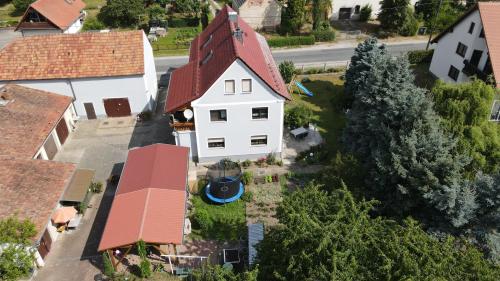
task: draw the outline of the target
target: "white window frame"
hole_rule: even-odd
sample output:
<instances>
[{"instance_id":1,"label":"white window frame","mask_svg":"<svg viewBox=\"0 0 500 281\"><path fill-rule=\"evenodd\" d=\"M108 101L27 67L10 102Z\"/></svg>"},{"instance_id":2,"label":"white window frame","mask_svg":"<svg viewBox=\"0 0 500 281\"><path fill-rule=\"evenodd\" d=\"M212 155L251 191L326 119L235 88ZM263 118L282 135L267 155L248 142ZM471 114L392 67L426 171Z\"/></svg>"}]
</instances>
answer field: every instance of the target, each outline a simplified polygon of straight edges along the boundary
<instances>
[{"instance_id":1,"label":"white window frame","mask_svg":"<svg viewBox=\"0 0 500 281\"><path fill-rule=\"evenodd\" d=\"M251 110L251 120L259 121L260 119L260 121L265 120L269 120L269 107L265 106L259 106L257 107L252 107ZM253 110L260 108L266 108L267 110L267 118L254 118L253 114Z\"/></svg>"},{"instance_id":2,"label":"white window frame","mask_svg":"<svg viewBox=\"0 0 500 281\"><path fill-rule=\"evenodd\" d=\"M267 146L268 144L268 135L255 135L250 137L250 146L255 147L263 146ZM265 139L265 144L254 144L251 142L255 139L256 140L260 140Z\"/></svg>"},{"instance_id":3,"label":"white window frame","mask_svg":"<svg viewBox=\"0 0 500 281\"><path fill-rule=\"evenodd\" d=\"M250 79L241 79L241 85L242 93L252 93L253 84L252 79L248 78ZM249 85L250 87L249 91L245 91L244 88L244 81L249 81Z\"/></svg>"},{"instance_id":4,"label":"white window frame","mask_svg":"<svg viewBox=\"0 0 500 281\"><path fill-rule=\"evenodd\" d=\"M224 81L224 93L227 95L234 95L236 92L236 87L235 80L233 79L229 79ZM233 91L231 92L226 91L228 90L227 84L228 82L232 82L233 84Z\"/></svg>"},{"instance_id":5,"label":"white window frame","mask_svg":"<svg viewBox=\"0 0 500 281\"><path fill-rule=\"evenodd\" d=\"M207 141L207 148L210 149L225 149L225 138L223 137L218 137L214 138L208 138ZM223 146L221 147L210 147L210 143L212 143L222 140L223 144Z\"/></svg>"},{"instance_id":6,"label":"white window frame","mask_svg":"<svg viewBox=\"0 0 500 281\"><path fill-rule=\"evenodd\" d=\"M213 109L209 110L209 118L210 122L215 123L223 123L227 122L228 117L227 113L227 109ZM225 111L226 120L212 120L212 116L211 112L213 111Z\"/></svg>"}]
</instances>

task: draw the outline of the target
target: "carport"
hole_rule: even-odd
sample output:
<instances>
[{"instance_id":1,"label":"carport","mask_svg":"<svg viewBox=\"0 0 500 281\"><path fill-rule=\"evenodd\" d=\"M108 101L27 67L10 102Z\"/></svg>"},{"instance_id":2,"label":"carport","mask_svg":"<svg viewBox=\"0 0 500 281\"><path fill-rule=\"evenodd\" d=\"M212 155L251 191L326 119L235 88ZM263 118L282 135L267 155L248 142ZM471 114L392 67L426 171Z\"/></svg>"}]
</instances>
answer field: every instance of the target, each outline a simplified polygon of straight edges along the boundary
<instances>
[{"instance_id":1,"label":"carport","mask_svg":"<svg viewBox=\"0 0 500 281\"><path fill-rule=\"evenodd\" d=\"M87 203L89 199L90 187L91 184L94 179L95 171L88 169L77 169L68 187L60 200L61 204L66 205L77 206L83 202Z\"/></svg>"},{"instance_id":2,"label":"carport","mask_svg":"<svg viewBox=\"0 0 500 281\"><path fill-rule=\"evenodd\" d=\"M107 252L115 269L128 254L138 241L142 240L148 245L153 247L163 254L176 253L176 245L180 245L183 241L186 206L188 161L189 148L163 144L156 144L145 147L130 149L107 220L98 250ZM125 253L121 256L115 257L112 252L120 248Z\"/></svg>"}]
</instances>

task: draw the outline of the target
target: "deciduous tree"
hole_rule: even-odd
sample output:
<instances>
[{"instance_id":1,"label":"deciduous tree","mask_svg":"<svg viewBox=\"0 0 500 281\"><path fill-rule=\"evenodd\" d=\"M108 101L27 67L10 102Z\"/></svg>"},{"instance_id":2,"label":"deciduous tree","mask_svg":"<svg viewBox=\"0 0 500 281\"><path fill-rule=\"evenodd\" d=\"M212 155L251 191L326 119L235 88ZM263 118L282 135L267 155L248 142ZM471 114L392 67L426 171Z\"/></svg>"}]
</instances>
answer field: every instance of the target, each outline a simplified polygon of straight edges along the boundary
<instances>
[{"instance_id":1,"label":"deciduous tree","mask_svg":"<svg viewBox=\"0 0 500 281\"><path fill-rule=\"evenodd\" d=\"M145 12L144 4L142 0L107 0L106 4L101 10L98 15L98 19L102 22L109 26L114 27L131 27L136 25L139 23L141 16L144 16Z\"/></svg>"}]
</instances>

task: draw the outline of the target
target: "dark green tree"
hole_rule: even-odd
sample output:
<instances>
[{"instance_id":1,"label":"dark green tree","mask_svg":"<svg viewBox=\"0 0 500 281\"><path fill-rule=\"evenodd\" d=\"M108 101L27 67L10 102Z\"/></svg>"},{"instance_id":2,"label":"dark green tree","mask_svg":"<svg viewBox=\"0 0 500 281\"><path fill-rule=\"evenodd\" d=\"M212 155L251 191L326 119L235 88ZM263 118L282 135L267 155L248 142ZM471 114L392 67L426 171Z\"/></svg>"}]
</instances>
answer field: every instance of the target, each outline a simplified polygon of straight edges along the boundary
<instances>
[{"instance_id":1,"label":"dark green tree","mask_svg":"<svg viewBox=\"0 0 500 281\"><path fill-rule=\"evenodd\" d=\"M142 0L107 0L106 4L100 11L98 15L98 19L102 22L109 26L114 27L132 27L138 25L142 15L144 17L145 11L144 4Z\"/></svg>"},{"instance_id":2,"label":"dark green tree","mask_svg":"<svg viewBox=\"0 0 500 281\"><path fill-rule=\"evenodd\" d=\"M175 10L180 13L189 14L194 16L200 14L201 4L199 0L176 0L175 3Z\"/></svg>"},{"instance_id":3,"label":"dark green tree","mask_svg":"<svg viewBox=\"0 0 500 281\"><path fill-rule=\"evenodd\" d=\"M285 82L286 83L290 83L291 80L295 72L295 67L293 62L291 61L285 61L279 64L279 70L282 77Z\"/></svg>"},{"instance_id":4,"label":"dark green tree","mask_svg":"<svg viewBox=\"0 0 500 281\"><path fill-rule=\"evenodd\" d=\"M18 14L25 12L29 6L30 5L37 0L12 0L12 3L14 6L16 13L20 13Z\"/></svg>"},{"instance_id":5,"label":"dark green tree","mask_svg":"<svg viewBox=\"0 0 500 281\"><path fill-rule=\"evenodd\" d=\"M406 219L402 225L380 217L372 218L370 214L376 202L370 201L356 201L345 186L338 188L330 187L328 193L315 186L310 185L301 190L286 195L277 210L277 216L281 225L270 230L258 247L257 261L259 265L258 280L272 281L277 280L432 280L496 280L500 269L483 258L481 253L471 245L448 237L438 240L426 234L414 220Z\"/></svg>"},{"instance_id":6,"label":"dark green tree","mask_svg":"<svg viewBox=\"0 0 500 281\"><path fill-rule=\"evenodd\" d=\"M103 266L103 274L111 278L114 275L115 271L114 266L113 268L112 262L107 252L103 252L102 254Z\"/></svg>"},{"instance_id":7,"label":"dark green tree","mask_svg":"<svg viewBox=\"0 0 500 281\"><path fill-rule=\"evenodd\" d=\"M231 270L223 268L219 265L214 266L209 264L204 266L200 269L195 269L191 275L189 280L196 281L256 281L257 274L257 270L243 272L241 273L235 273Z\"/></svg>"},{"instance_id":8,"label":"dark green tree","mask_svg":"<svg viewBox=\"0 0 500 281\"><path fill-rule=\"evenodd\" d=\"M96 18L94 17L89 17L85 19L82 29L82 31L86 31L99 30L105 29L105 25Z\"/></svg>"},{"instance_id":9,"label":"dark green tree","mask_svg":"<svg viewBox=\"0 0 500 281\"><path fill-rule=\"evenodd\" d=\"M312 12L313 26L313 30L317 30L320 29L322 23L326 21L328 24L328 15L330 11L332 8L332 1L330 0L312 0Z\"/></svg>"},{"instance_id":10,"label":"dark green tree","mask_svg":"<svg viewBox=\"0 0 500 281\"><path fill-rule=\"evenodd\" d=\"M286 2L287 6L282 9L281 22L279 30L283 34L295 34L299 33L305 21L305 12L306 0L287 0Z\"/></svg>"},{"instance_id":11,"label":"dark green tree","mask_svg":"<svg viewBox=\"0 0 500 281\"><path fill-rule=\"evenodd\" d=\"M148 7L147 8L146 10L150 20L152 19L155 20L163 19L165 17L166 13L165 8L161 7L159 4L153 4Z\"/></svg>"},{"instance_id":12,"label":"dark green tree","mask_svg":"<svg viewBox=\"0 0 500 281\"><path fill-rule=\"evenodd\" d=\"M372 6L369 4L365 4L367 5L362 6L360 12L360 21L365 22L366 22L371 19L372 15Z\"/></svg>"},{"instance_id":13,"label":"dark green tree","mask_svg":"<svg viewBox=\"0 0 500 281\"><path fill-rule=\"evenodd\" d=\"M208 25L209 23L209 18L210 8L208 3L206 3L201 6L201 22L203 31Z\"/></svg>"},{"instance_id":14,"label":"dark green tree","mask_svg":"<svg viewBox=\"0 0 500 281\"><path fill-rule=\"evenodd\" d=\"M343 138L346 149L357 156L367 171L367 185L370 189L370 195L382 201L382 208L393 214L405 215L412 214L428 217L445 219L457 226L467 223L473 212L474 202L473 193L466 189L461 176L463 168L469 160L454 152L455 146L454 142L439 126L440 121L432 107L432 103L425 95L425 91L414 86L414 77L405 58L395 59L377 46L377 41L372 39L360 44L353 59L352 66L361 70L355 74L356 69L346 76L346 90L352 92L354 99L352 108L347 116L347 123Z\"/></svg>"},{"instance_id":15,"label":"dark green tree","mask_svg":"<svg viewBox=\"0 0 500 281\"><path fill-rule=\"evenodd\" d=\"M432 90L432 95L434 102L434 107L436 111L442 118L444 126L448 132L452 134L458 141L457 149L460 153L465 154L471 157L472 161L467 167L468 172L472 177L477 171L481 170L486 173L494 173L499 171L500 167L500 128L496 123L489 122L491 108L496 90L479 79L469 83L455 84L448 84L437 80L437 82Z\"/></svg>"},{"instance_id":16,"label":"dark green tree","mask_svg":"<svg viewBox=\"0 0 500 281\"><path fill-rule=\"evenodd\" d=\"M381 10L378 16L381 26L385 30L392 32L396 32L404 36L411 36L415 34L418 28L418 22L414 16L414 12L410 4L410 0L381 0Z\"/></svg>"}]
</instances>

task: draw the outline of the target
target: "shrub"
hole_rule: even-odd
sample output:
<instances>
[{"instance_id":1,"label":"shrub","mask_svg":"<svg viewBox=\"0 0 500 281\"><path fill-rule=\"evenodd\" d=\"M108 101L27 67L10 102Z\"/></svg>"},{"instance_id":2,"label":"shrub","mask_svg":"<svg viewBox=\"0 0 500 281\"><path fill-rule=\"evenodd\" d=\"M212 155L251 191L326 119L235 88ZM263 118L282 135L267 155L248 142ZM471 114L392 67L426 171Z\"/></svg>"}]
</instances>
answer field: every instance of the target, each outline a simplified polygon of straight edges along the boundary
<instances>
[{"instance_id":1,"label":"shrub","mask_svg":"<svg viewBox=\"0 0 500 281\"><path fill-rule=\"evenodd\" d=\"M314 35L309 35L305 36L297 36L277 37L271 38L267 40L268 45L271 47L284 47L289 46L310 45L314 45L315 41L315 39Z\"/></svg>"},{"instance_id":2,"label":"shrub","mask_svg":"<svg viewBox=\"0 0 500 281\"><path fill-rule=\"evenodd\" d=\"M96 193L101 193L103 189L103 185L102 182L92 182L90 186L90 188L91 192Z\"/></svg>"},{"instance_id":3,"label":"shrub","mask_svg":"<svg viewBox=\"0 0 500 281\"><path fill-rule=\"evenodd\" d=\"M408 61L412 64L429 63L431 62L434 50L430 49L431 50L422 50L410 51L407 53Z\"/></svg>"},{"instance_id":4,"label":"shrub","mask_svg":"<svg viewBox=\"0 0 500 281\"><path fill-rule=\"evenodd\" d=\"M213 223L207 210L203 209L201 209L195 211L194 219L196 224L199 228L200 229L205 232L209 230L212 227Z\"/></svg>"},{"instance_id":5,"label":"shrub","mask_svg":"<svg viewBox=\"0 0 500 281\"><path fill-rule=\"evenodd\" d=\"M403 36L414 36L417 32L419 27L419 23L415 16L414 17L413 12L410 8L409 14L410 13L409 15L404 22L403 25L399 28L398 33Z\"/></svg>"},{"instance_id":6,"label":"shrub","mask_svg":"<svg viewBox=\"0 0 500 281\"><path fill-rule=\"evenodd\" d=\"M273 182L273 178L272 175L266 175L265 178L265 182L268 183L272 183Z\"/></svg>"},{"instance_id":7,"label":"shrub","mask_svg":"<svg viewBox=\"0 0 500 281\"><path fill-rule=\"evenodd\" d=\"M252 162L251 161L247 159L247 160L244 161L240 164L245 168L249 168L247 167L251 166Z\"/></svg>"},{"instance_id":8,"label":"shrub","mask_svg":"<svg viewBox=\"0 0 500 281\"><path fill-rule=\"evenodd\" d=\"M88 207L88 206L87 202L83 201L84 202L80 202L78 206L78 210L80 214L84 214L86 210Z\"/></svg>"},{"instance_id":9,"label":"shrub","mask_svg":"<svg viewBox=\"0 0 500 281\"><path fill-rule=\"evenodd\" d=\"M330 28L323 30L319 30L313 31L313 35L315 39L316 42L327 42L334 41L336 37L336 35L335 30L334 30Z\"/></svg>"},{"instance_id":10,"label":"shrub","mask_svg":"<svg viewBox=\"0 0 500 281\"><path fill-rule=\"evenodd\" d=\"M252 182L253 178L253 173L250 171L245 171L244 173L243 171L242 177L241 179L243 184L246 185L250 184Z\"/></svg>"},{"instance_id":11,"label":"shrub","mask_svg":"<svg viewBox=\"0 0 500 281\"><path fill-rule=\"evenodd\" d=\"M286 109L284 119L285 125L287 125L290 129L294 129L299 127L308 125L312 120L313 114L313 112L311 108L303 104L302 104Z\"/></svg>"},{"instance_id":12,"label":"shrub","mask_svg":"<svg viewBox=\"0 0 500 281\"><path fill-rule=\"evenodd\" d=\"M96 18L94 17L89 17L85 19L82 29L82 31L101 30L106 28L104 24Z\"/></svg>"},{"instance_id":13,"label":"shrub","mask_svg":"<svg viewBox=\"0 0 500 281\"><path fill-rule=\"evenodd\" d=\"M247 191L242 195L241 199L246 202L247 202L247 203L252 201L253 199L253 193L251 191Z\"/></svg>"},{"instance_id":14,"label":"shrub","mask_svg":"<svg viewBox=\"0 0 500 281\"><path fill-rule=\"evenodd\" d=\"M290 83L290 82L293 77L295 69L294 63L291 61L285 61L279 64L279 70L282 77L285 82L286 83Z\"/></svg>"},{"instance_id":15,"label":"shrub","mask_svg":"<svg viewBox=\"0 0 500 281\"><path fill-rule=\"evenodd\" d=\"M272 165L276 163L276 158L274 154L273 153L269 153L266 158L266 162L268 165Z\"/></svg>"},{"instance_id":16,"label":"shrub","mask_svg":"<svg viewBox=\"0 0 500 281\"><path fill-rule=\"evenodd\" d=\"M370 20L372 13L372 6L368 4L367 4L363 6L360 11L360 21L364 22L368 22L366 21Z\"/></svg>"},{"instance_id":17,"label":"shrub","mask_svg":"<svg viewBox=\"0 0 500 281\"><path fill-rule=\"evenodd\" d=\"M168 21L168 23L169 27L195 27L199 26L200 20L198 17L193 17L195 18L170 18Z\"/></svg>"},{"instance_id":18,"label":"shrub","mask_svg":"<svg viewBox=\"0 0 500 281\"><path fill-rule=\"evenodd\" d=\"M147 278L151 277L152 274L151 265L150 261L147 259L142 259L140 263L139 270L140 268L140 273L142 278Z\"/></svg>"},{"instance_id":19,"label":"shrub","mask_svg":"<svg viewBox=\"0 0 500 281\"><path fill-rule=\"evenodd\" d=\"M262 157L255 161L255 164L260 167L263 167L265 162L266 162L266 158L264 157Z\"/></svg>"},{"instance_id":20,"label":"shrub","mask_svg":"<svg viewBox=\"0 0 500 281\"><path fill-rule=\"evenodd\" d=\"M103 264L103 272L107 277L111 277L114 275L115 271L110 258L107 252L103 252L102 254Z\"/></svg>"},{"instance_id":21,"label":"shrub","mask_svg":"<svg viewBox=\"0 0 500 281\"><path fill-rule=\"evenodd\" d=\"M296 161L303 161L308 164L317 164L324 163L329 159L329 155L328 150L324 147L325 146L321 144L319 145L313 146L311 147L307 150L299 153L296 158Z\"/></svg>"}]
</instances>

